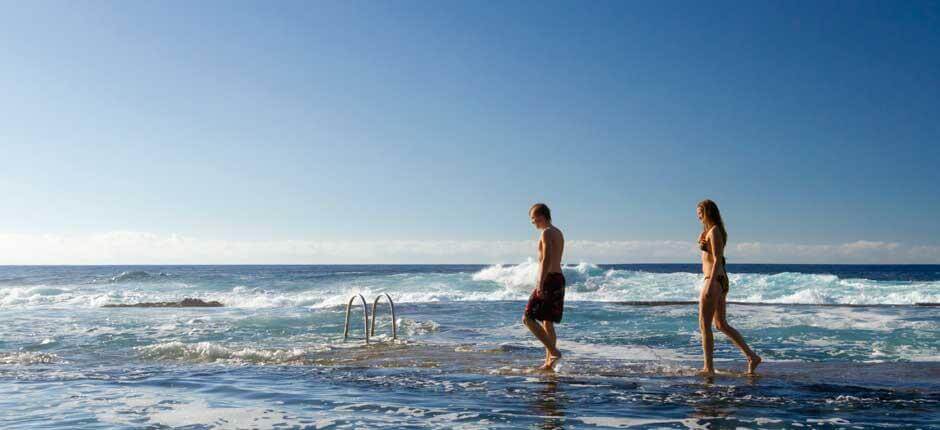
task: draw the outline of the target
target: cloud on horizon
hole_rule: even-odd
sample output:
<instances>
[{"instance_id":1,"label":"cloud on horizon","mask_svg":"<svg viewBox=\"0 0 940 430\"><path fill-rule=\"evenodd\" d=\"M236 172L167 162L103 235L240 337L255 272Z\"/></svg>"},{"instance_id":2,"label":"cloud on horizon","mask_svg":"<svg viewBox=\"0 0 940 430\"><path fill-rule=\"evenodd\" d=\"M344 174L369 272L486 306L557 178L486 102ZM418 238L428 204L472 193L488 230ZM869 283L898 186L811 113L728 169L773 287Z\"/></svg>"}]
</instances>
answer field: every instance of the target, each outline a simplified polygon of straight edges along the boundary
<instances>
[{"instance_id":1,"label":"cloud on horizon","mask_svg":"<svg viewBox=\"0 0 940 430\"><path fill-rule=\"evenodd\" d=\"M534 256L536 244L532 241L383 240L371 241L335 241L289 240L253 241L195 238L173 234L165 235L143 232L117 231L91 235L13 234L0 234L0 265L64 264L297 264L466 263L517 263ZM738 263L821 263L890 264L940 264L940 246L907 244L892 242L856 241L842 244L803 244L748 242L732 244L726 252L730 261ZM602 241L570 240L567 244L565 261L570 262L615 263L695 263L699 257L695 242L657 240L649 241Z\"/></svg>"}]
</instances>

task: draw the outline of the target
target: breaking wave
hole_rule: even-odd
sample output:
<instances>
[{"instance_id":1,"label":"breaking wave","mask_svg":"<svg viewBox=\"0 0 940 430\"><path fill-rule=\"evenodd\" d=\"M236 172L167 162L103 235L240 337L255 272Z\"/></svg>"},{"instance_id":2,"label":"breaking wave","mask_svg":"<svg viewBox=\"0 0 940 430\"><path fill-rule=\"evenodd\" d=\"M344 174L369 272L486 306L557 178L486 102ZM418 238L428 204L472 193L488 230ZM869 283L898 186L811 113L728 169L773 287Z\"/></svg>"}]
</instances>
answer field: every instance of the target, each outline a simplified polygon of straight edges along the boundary
<instances>
[{"instance_id":1,"label":"breaking wave","mask_svg":"<svg viewBox=\"0 0 940 430\"><path fill-rule=\"evenodd\" d=\"M194 362L220 362L228 364L285 364L302 362L307 356L308 351L302 348L284 349L266 349L247 347L229 347L210 342L186 343L174 341L140 347L136 348L141 357L154 360L176 360Z\"/></svg>"},{"instance_id":2,"label":"breaking wave","mask_svg":"<svg viewBox=\"0 0 940 430\"><path fill-rule=\"evenodd\" d=\"M135 282L145 281L167 277L169 275L165 273L152 274L145 271L126 271L110 278L108 282L114 283L129 282Z\"/></svg>"},{"instance_id":3,"label":"breaking wave","mask_svg":"<svg viewBox=\"0 0 940 430\"><path fill-rule=\"evenodd\" d=\"M518 265L492 265L475 271L437 272L430 271L313 277L287 282L276 278L237 280L235 284L219 284L199 278L134 271L122 273L112 278L113 282L0 287L0 307L13 308L49 307L99 307L106 304L130 304L144 302L177 301L187 297L219 301L229 308L270 308L293 307L327 308L344 306L351 295L361 293L369 300L382 293L390 293L397 303L423 303L432 302L526 300L532 290L538 267L537 262L530 260ZM909 305L940 302L940 281L891 281L841 277L829 274L786 272L782 273L731 273L730 301L754 303L835 305ZM566 301L641 302L680 302L697 300L702 282L701 274L685 272L663 273L607 268L588 263L563 266L568 285Z\"/></svg>"},{"instance_id":4,"label":"breaking wave","mask_svg":"<svg viewBox=\"0 0 940 430\"><path fill-rule=\"evenodd\" d=\"M731 284L729 300L753 303L797 304L892 305L908 305L940 302L940 282L879 281L864 279L844 279L834 275L786 272L774 274L729 273ZM593 264L582 263L562 267L569 286L565 300L619 301L696 301L703 281L702 275L688 272L658 273L631 270L603 269ZM473 274L473 280L498 284L509 290L523 290L531 288L537 275L538 264L532 261L517 265L493 265Z\"/></svg>"}]
</instances>

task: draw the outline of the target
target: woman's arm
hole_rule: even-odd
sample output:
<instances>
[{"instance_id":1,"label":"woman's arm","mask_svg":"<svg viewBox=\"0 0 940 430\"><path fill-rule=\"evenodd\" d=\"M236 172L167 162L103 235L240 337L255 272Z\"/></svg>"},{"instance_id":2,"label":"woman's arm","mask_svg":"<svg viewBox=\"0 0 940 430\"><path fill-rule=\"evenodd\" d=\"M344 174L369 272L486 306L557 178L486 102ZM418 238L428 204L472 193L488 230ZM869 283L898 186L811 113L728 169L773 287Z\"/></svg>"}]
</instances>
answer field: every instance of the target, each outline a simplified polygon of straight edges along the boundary
<instances>
[{"instance_id":1,"label":"woman's arm","mask_svg":"<svg viewBox=\"0 0 940 430\"><path fill-rule=\"evenodd\" d=\"M714 226L708 233L709 241L711 248L711 252L713 259L713 261L710 269L708 275L710 282L714 282L718 264L723 263L723 253L724 245L721 238L714 233L715 229Z\"/></svg>"}]
</instances>

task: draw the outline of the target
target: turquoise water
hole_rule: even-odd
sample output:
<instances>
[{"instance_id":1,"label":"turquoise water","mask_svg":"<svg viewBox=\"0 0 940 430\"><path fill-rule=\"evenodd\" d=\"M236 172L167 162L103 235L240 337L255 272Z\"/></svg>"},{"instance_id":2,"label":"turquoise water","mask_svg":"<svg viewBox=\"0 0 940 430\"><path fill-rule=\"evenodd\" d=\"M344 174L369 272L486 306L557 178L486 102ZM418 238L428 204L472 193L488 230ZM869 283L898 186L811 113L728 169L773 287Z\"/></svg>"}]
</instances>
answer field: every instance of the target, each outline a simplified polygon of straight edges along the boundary
<instances>
[{"instance_id":1,"label":"turquoise water","mask_svg":"<svg viewBox=\"0 0 940 430\"><path fill-rule=\"evenodd\" d=\"M532 262L509 266L298 266L0 267L0 428L485 428L940 428L940 307L927 305L940 302L940 266L781 266L731 265L730 320L765 359L760 378L743 377L743 358L724 337L716 335L718 376L709 380L693 374L701 366L695 304L701 277L692 265L567 266L568 289L565 319L558 329L565 358L556 376L533 373L544 354L519 321L536 269ZM352 313L351 339L343 342L344 304L349 295L361 293L370 300L385 291L395 299L400 339L392 342L390 318L385 307L378 309L376 337L370 345L363 344L361 310ZM106 304L177 300L188 297L222 301L227 307L178 309L102 308Z\"/></svg>"}]
</instances>

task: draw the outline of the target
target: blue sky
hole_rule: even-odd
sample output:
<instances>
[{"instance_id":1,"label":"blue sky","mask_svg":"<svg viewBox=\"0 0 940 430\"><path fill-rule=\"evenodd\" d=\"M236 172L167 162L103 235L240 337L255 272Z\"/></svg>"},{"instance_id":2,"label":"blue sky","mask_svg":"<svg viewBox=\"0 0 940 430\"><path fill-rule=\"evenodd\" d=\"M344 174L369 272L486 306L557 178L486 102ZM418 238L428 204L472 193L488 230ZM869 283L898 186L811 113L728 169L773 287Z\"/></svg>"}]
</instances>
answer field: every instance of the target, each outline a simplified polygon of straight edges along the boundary
<instances>
[{"instance_id":1,"label":"blue sky","mask_svg":"<svg viewBox=\"0 0 940 430\"><path fill-rule=\"evenodd\" d=\"M7 243L0 262L151 262L174 258L142 251L131 258L114 249L82 255L81 244L128 233L163 241L184 237L202 254L177 254L178 262L360 262L355 253L266 254L257 247L287 244L419 242L452 248L455 243L478 243L455 260L483 262L522 255L489 255L490 243L533 239L525 210L536 200L549 203L569 240L648 244L632 253L571 255L605 262L690 261L696 254L685 251L650 259L657 244L694 241L698 228L693 206L704 196L719 201L734 242L791 248L790 254L739 252L746 260L788 262L940 262L940 172L940 6L935 2L527 2L500 3L466 2L3 2L0 17L0 143L2 150L0 231ZM362 262L446 261L448 253L409 257L389 247ZM826 255L827 250L859 243L885 248L881 253L850 256ZM235 250L224 259L208 252L226 246ZM56 255L63 239L77 250ZM802 258L806 245L819 252L813 259Z\"/></svg>"}]
</instances>

